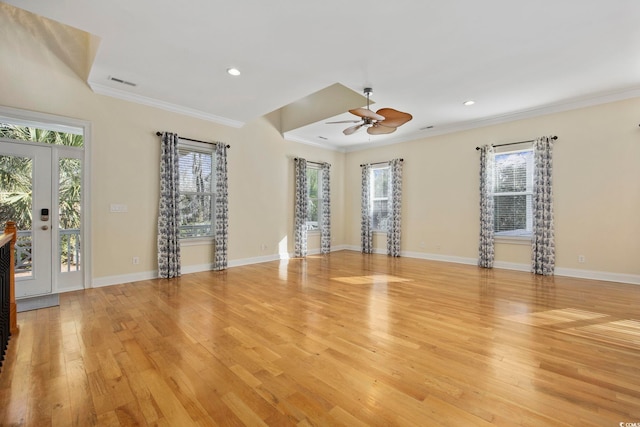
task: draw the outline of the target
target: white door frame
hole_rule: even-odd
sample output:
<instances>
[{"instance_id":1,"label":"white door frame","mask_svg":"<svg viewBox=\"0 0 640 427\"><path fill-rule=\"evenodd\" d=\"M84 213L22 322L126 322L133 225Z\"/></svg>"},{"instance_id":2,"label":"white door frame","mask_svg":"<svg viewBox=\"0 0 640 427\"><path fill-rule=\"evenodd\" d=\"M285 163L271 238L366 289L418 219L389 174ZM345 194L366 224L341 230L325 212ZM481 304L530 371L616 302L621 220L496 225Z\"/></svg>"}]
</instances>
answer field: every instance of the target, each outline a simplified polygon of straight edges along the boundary
<instances>
[{"instance_id":1,"label":"white door frame","mask_svg":"<svg viewBox=\"0 0 640 427\"><path fill-rule=\"evenodd\" d=\"M13 123L25 126L33 126L39 123L50 129L65 132L79 129L83 130L84 145L82 162L83 166L82 186L83 190L81 235L83 259L82 266L82 284L69 284L61 283L53 277L52 293L58 293L72 291L91 287L92 281L92 261L91 249L92 245L91 220L91 166L90 162L91 156L91 123L87 121L49 114L0 106L0 119L5 118Z\"/></svg>"}]
</instances>

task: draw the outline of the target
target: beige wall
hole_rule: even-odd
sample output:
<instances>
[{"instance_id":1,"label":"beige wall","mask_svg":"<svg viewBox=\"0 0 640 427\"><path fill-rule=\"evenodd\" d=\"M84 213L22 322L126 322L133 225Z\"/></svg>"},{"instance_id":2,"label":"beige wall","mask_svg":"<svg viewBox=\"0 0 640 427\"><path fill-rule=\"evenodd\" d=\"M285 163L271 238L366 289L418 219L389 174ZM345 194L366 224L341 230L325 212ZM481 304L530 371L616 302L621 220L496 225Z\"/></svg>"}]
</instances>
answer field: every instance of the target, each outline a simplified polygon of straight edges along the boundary
<instances>
[{"instance_id":1,"label":"beige wall","mask_svg":"<svg viewBox=\"0 0 640 427\"><path fill-rule=\"evenodd\" d=\"M231 264L276 258L282 251L292 252L293 209L293 157L300 156L313 161L326 161L332 164L332 245L359 247L360 183L360 163L404 157L403 252L471 261L477 257L478 225L478 156L476 145L517 141L543 135L558 134L554 160L556 215L557 263L560 267L640 276L640 115L640 99L634 99L346 154L286 141L278 133L279 117L276 112L237 129L93 93L78 74L26 28L0 12L0 83L0 105L85 120L92 123L91 197L93 280L115 277L129 277L156 270L155 228L158 202L159 144L155 131L168 130L190 138L222 141L232 145L229 154L229 257ZM528 265L529 247L499 244L496 249L497 261ZM183 247L183 265L187 268L211 264L212 253L208 246ZM128 213L118 214L108 212L110 203L128 204ZM310 236L310 251L319 248L318 236ZM384 247L384 235L375 236L380 247ZM587 263L578 264L576 256L585 255ZM141 257L139 266L130 263L133 256Z\"/></svg>"},{"instance_id":2,"label":"beige wall","mask_svg":"<svg viewBox=\"0 0 640 427\"><path fill-rule=\"evenodd\" d=\"M537 136L555 135L559 137L554 149L554 189L557 267L635 275L640 274L640 114L640 99L636 98L451 134L347 154L345 180L346 243L353 246L359 246L359 219L360 163L382 161L397 157L404 157L402 251L409 252L476 259L479 228L479 156L475 146L492 143L497 144L531 139ZM496 260L505 263L529 264L530 254L528 245L496 244ZM385 241L383 236L377 236L376 246L383 249ZM578 255L585 255L586 263L578 263Z\"/></svg>"},{"instance_id":3,"label":"beige wall","mask_svg":"<svg viewBox=\"0 0 640 427\"><path fill-rule=\"evenodd\" d=\"M108 282L105 278L122 276L127 277L156 270L156 222L158 202L159 142L156 131L172 131L189 138L222 141L231 145L228 156L229 186L229 263L275 258L282 252L293 252L293 157L299 156L315 161L325 161L332 164L331 189L335 202L332 211L332 233L335 244L341 244L344 235L342 225L343 153L285 141L277 130L280 120L277 113L256 120L238 129L104 96L95 94L77 74L27 27L16 24L3 7L0 11L0 54L2 61L0 68L0 105L89 121L92 125L91 146L91 203L93 280ZM183 246L182 260L184 269L212 264L212 253L210 246ZM113 203L128 205L128 213L110 213L109 206ZM310 251L319 249L319 240L312 235L309 245ZM134 255L140 258L140 265L132 265Z\"/></svg>"}]
</instances>

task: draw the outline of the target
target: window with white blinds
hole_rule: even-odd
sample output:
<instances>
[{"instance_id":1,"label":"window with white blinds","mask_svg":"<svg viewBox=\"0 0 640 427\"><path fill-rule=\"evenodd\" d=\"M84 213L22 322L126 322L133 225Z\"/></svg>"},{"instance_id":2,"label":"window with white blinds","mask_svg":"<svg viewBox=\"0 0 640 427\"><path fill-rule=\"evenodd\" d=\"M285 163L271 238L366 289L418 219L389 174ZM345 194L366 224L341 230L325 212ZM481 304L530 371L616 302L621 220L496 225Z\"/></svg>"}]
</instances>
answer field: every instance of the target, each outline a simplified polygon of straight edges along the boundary
<instances>
[{"instance_id":1,"label":"window with white blinds","mask_svg":"<svg viewBox=\"0 0 640 427\"><path fill-rule=\"evenodd\" d=\"M495 154L494 173L494 224L495 236L512 237L531 237L532 227L533 157L533 149L522 150Z\"/></svg>"},{"instance_id":2,"label":"window with white blinds","mask_svg":"<svg viewBox=\"0 0 640 427\"><path fill-rule=\"evenodd\" d=\"M180 238L197 238L213 236L213 220L215 188L213 182L214 175L213 170L214 159L213 146L205 144L200 145L180 143L178 147L179 158L180 188L179 208L180 212Z\"/></svg>"},{"instance_id":3,"label":"window with white blinds","mask_svg":"<svg viewBox=\"0 0 640 427\"><path fill-rule=\"evenodd\" d=\"M387 231L388 227L389 203L391 186L390 185L390 168L388 165L381 167L372 167L370 174L370 210L372 222L371 229L375 231Z\"/></svg>"}]
</instances>

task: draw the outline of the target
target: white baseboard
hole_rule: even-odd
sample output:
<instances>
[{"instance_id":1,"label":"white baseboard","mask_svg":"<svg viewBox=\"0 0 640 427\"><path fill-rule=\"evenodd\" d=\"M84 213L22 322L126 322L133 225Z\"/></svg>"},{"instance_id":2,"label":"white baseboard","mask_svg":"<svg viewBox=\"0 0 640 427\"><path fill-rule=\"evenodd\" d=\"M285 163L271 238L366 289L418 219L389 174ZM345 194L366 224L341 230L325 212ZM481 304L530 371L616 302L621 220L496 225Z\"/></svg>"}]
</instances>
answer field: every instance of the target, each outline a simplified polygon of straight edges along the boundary
<instances>
[{"instance_id":1,"label":"white baseboard","mask_svg":"<svg viewBox=\"0 0 640 427\"><path fill-rule=\"evenodd\" d=\"M158 277L158 273L156 269L156 271L150 271L124 275L110 276L98 278L95 278L92 280L91 287L101 287L133 282L153 279Z\"/></svg>"},{"instance_id":2,"label":"white baseboard","mask_svg":"<svg viewBox=\"0 0 640 427\"><path fill-rule=\"evenodd\" d=\"M229 268L266 262L281 260L285 260L295 258L294 253L279 253L281 254L276 254L258 257L248 258L236 260L229 261L228 266ZM340 245L331 247L331 252L350 249L350 247L343 245ZM316 255L320 254L320 248L308 250L307 255Z\"/></svg>"},{"instance_id":3,"label":"white baseboard","mask_svg":"<svg viewBox=\"0 0 640 427\"><path fill-rule=\"evenodd\" d=\"M619 273L614 273L606 272L564 268L555 268L555 275L560 276L565 276L569 277L590 279L604 281L617 282L638 285L640 285L640 275L635 275Z\"/></svg>"},{"instance_id":4,"label":"white baseboard","mask_svg":"<svg viewBox=\"0 0 640 427\"><path fill-rule=\"evenodd\" d=\"M126 283L148 280L158 278L158 270L142 272L124 275L110 276L93 279L91 287L103 287ZM188 274L212 270L213 268L212 264L202 264L198 265L184 266L180 269L182 274Z\"/></svg>"},{"instance_id":5,"label":"white baseboard","mask_svg":"<svg viewBox=\"0 0 640 427\"><path fill-rule=\"evenodd\" d=\"M529 264L525 264L509 262L499 261L495 261L494 264L494 268L519 271L528 272L532 271L531 270L531 266Z\"/></svg>"},{"instance_id":6,"label":"white baseboard","mask_svg":"<svg viewBox=\"0 0 640 427\"><path fill-rule=\"evenodd\" d=\"M561 276L624 283L629 284L640 285L640 275L636 275L598 271L575 269L557 267L554 275ZM463 264L472 265L477 265L477 258L470 258L427 253L402 251L400 255L404 257ZM530 272L531 268L529 264L516 263L500 261L496 261L493 268L519 271ZM360 252L361 250L359 246L345 246L345 249ZM376 249L373 253L382 254L386 254L386 249Z\"/></svg>"},{"instance_id":7,"label":"white baseboard","mask_svg":"<svg viewBox=\"0 0 640 427\"><path fill-rule=\"evenodd\" d=\"M405 257L421 259L436 261L447 262L470 265L477 265L477 259L473 258L461 257L438 254L416 252L412 252L402 251L401 256ZM386 254L386 251L382 252Z\"/></svg>"},{"instance_id":8,"label":"white baseboard","mask_svg":"<svg viewBox=\"0 0 640 427\"><path fill-rule=\"evenodd\" d=\"M124 275L120 275L97 278L92 280L91 287L102 287L133 282L153 279L158 278L158 270L150 271ZM293 258L293 254L285 253L277 254L233 260L229 261L228 268L236 267L255 264ZM199 265L182 266L181 270L182 274L188 274L213 270L213 264L201 264ZM340 245L331 247L331 252L349 249L347 245ZM308 252L309 255L316 255L320 253L320 249L315 249ZM65 291L79 290L81 289L70 289Z\"/></svg>"},{"instance_id":9,"label":"white baseboard","mask_svg":"<svg viewBox=\"0 0 640 427\"><path fill-rule=\"evenodd\" d=\"M555 275L562 276L640 285L640 275L636 275L565 268L555 268ZM93 279L91 287L100 287L153 279L158 277L158 271L150 271L126 275L110 276ZM403 257L470 265L477 265L477 259L439 254L404 251L400 253ZM294 258L293 254L283 253L233 260L229 261L228 268L236 267ZM530 265L526 264L496 261L493 268L530 272ZM187 274L213 270L213 266L210 263L190 266L182 266L182 273ZM349 250L357 252L361 252L360 246L344 245L332 246L331 251ZM377 254L386 254L386 249L377 248L373 251ZM316 255L320 253L319 249L308 250L308 255ZM70 291L75 289L64 290Z\"/></svg>"},{"instance_id":10,"label":"white baseboard","mask_svg":"<svg viewBox=\"0 0 640 427\"><path fill-rule=\"evenodd\" d=\"M242 259L232 260L227 263L229 268L248 265L261 263L279 260L289 256L288 254L274 254L268 255L258 257L246 258Z\"/></svg>"},{"instance_id":11,"label":"white baseboard","mask_svg":"<svg viewBox=\"0 0 640 427\"><path fill-rule=\"evenodd\" d=\"M182 266L181 269L181 273L183 274L187 274L196 273L200 272L213 270L213 264L198 264L200 265ZM157 272L156 270L156 277L158 277Z\"/></svg>"}]
</instances>

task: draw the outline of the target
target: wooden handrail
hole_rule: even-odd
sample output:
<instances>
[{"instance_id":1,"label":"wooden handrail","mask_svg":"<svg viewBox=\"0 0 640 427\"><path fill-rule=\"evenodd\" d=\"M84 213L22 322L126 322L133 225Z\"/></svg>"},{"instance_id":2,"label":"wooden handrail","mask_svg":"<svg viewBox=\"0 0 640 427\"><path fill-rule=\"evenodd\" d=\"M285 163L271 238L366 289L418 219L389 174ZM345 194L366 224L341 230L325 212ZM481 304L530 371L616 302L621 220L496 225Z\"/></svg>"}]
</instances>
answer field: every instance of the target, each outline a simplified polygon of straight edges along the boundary
<instances>
[{"instance_id":1,"label":"wooden handrail","mask_svg":"<svg viewBox=\"0 0 640 427\"><path fill-rule=\"evenodd\" d=\"M18 332L16 303L15 294L15 244L17 240L17 232L16 223L13 221L7 221L4 232L4 234L0 240L3 245L10 239L10 314L10 330L12 334Z\"/></svg>"}]
</instances>

